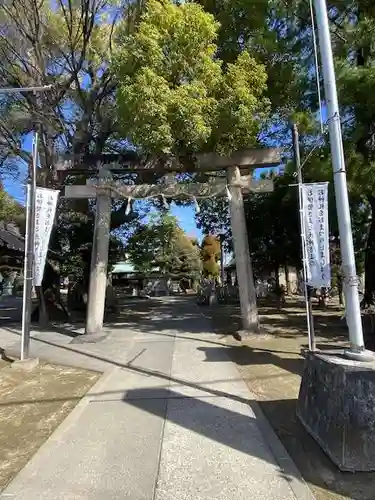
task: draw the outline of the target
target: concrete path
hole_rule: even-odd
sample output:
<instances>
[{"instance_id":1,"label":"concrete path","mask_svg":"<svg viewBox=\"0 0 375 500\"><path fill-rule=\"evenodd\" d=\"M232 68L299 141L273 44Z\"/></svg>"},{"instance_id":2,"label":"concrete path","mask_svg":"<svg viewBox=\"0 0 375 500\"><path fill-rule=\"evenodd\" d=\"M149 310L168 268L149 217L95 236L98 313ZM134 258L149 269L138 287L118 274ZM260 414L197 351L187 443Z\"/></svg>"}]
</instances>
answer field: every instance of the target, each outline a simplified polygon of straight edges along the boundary
<instances>
[{"instance_id":1,"label":"concrete path","mask_svg":"<svg viewBox=\"0 0 375 500\"><path fill-rule=\"evenodd\" d=\"M112 330L106 339L95 344L72 344L72 337L59 338L59 333L34 335L32 353L57 362L68 362L102 370L104 374L90 393L76 408L2 494L0 499L31 500L243 500L285 500L313 498L294 465L262 414L235 366L227 357L225 344L210 332L210 325L192 299L160 299L160 307L142 316L137 325L131 324ZM13 336L13 344L7 350L18 349L17 332L7 333ZM0 345L5 342L6 330L0 333Z\"/></svg>"}]
</instances>

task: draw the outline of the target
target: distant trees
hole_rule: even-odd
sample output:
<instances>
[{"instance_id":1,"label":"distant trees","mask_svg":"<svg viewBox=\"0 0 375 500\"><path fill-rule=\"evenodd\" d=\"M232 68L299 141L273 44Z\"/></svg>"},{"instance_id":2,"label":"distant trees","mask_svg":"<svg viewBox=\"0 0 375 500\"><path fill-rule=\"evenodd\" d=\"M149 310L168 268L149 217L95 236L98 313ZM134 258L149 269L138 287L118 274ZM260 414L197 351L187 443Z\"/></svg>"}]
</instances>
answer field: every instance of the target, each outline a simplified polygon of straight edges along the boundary
<instances>
[{"instance_id":1,"label":"distant trees","mask_svg":"<svg viewBox=\"0 0 375 500\"><path fill-rule=\"evenodd\" d=\"M220 241L215 235L207 234L203 239L201 246L201 255L203 266L203 275L207 277L218 277L220 272L220 266L218 262L220 255Z\"/></svg>"},{"instance_id":2,"label":"distant trees","mask_svg":"<svg viewBox=\"0 0 375 500\"><path fill-rule=\"evenodd\" d=\"M146 224L140 224L128 241L126 250L135 268L144 273L149 273L156 269L161 273L167 276L172 275L184 276L188 278L195 279L199 278L202 267L199 247L197 241L187 236L186 234L179 226L176 218L167 214L163 214L160 216L152 219Z\"/></svg>"},{"instance_id":3,"label":"distant trees","mask_svg":"<svg viewBox=\"0 0 375 500\"><path fill-rule=\"evenodd\" d=\"M22 230L24 225L25 219L24 208L5 191L2 185L0 185L0 222L8 223L13 222L18 226L21 226Z\"/></svg>"}]
</instances>

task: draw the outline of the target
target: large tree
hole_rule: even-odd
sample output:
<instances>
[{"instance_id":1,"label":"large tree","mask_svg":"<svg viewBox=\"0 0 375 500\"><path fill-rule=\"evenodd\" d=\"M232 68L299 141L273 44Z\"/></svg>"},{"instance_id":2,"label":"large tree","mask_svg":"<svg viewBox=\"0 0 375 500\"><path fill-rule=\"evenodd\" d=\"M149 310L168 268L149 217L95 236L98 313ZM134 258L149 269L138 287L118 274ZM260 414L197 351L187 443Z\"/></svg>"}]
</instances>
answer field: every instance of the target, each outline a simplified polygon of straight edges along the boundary
<instances>
[{"instance_id":1,"label":"large tree","mask_svg":"<svg viewBox=\"0 0 375 500\"><path fill-rule=\"evenodd\" d=\"M128 137L139 150L148 154L171 155L181 157L198 152L215 150L225 154L241 147L249 147L255 143L260 126L268 111L268 101L265 96L267 76L263 65L256 62L249 51L243 51L233 62L224 65L217 55L217 40L219 25L213 17L196 4L187 2L179 5L172 1L149 0L136 31L130 34L120 26L115 59L115 71L120 81L117 97L119 116L122 133Z\"/></svg>"},{"instance_id":2,"label":"large tree","mask_svg":"<svg viewBox=\"0 0 375 500\"><path fill-rule=\"evenodd\" d=\"M372 220L369 230L365 258L365 274L366 278L365 295L365 304L373 304L375 289L375 184L374 180L375 168L375 99L372 92L375 82L375 72L374 68L375 54L374 32L375 28L375 9L372 2L365 0L347 2L345 6L338 4L332 10L332 14L339 29L342 37L336 47L338 84L340 93L339 97L342 108L342 115L345 122L344 129L347 155L348 171L351 192L358 198L362 198L362 204L368 204L372 214Z\"/></svg>"},{"instance_id":3,"label":"large tree","mask_svg":"<svg viewBox=\"0 0 375 500\"><path fill-rule=\"evenodd\" d=\"M229 61L221 59L218 41L220 26L213 16L196 3L149 0L136 31L130 34L120 29L114 66L120 82L117 98L121 130L141 152L183 162L192 161L195 153L213 151L223 154L228 154L240 148L256 146L261 128L269 113L269 101L266 95L267 87L265 66L254 58L251 50L244 50Z\"/></svg>"},{"instance_id":4,"label":"large tree","mask_svg":"<svg viewBox=\"0 0 375 500\"><path fill-rule=\"evenodd\" d=\"M22 162L30 163L30 152L27 147L29 134L35 130L39 132L40 167L38 171L38 185L60 188L60 181L56 176L56 158L58 153L73 153L81 156L82 160L89 160L90 155L106 152L123 151L125 143L119 135L115 109L115 95L117 80L111 69L110 63L116 28L120 15L123 19L122 30L135 28L142 1L119 2L110 0L37 0L3 0L0 11L0 87L28 87L38 85L53 85L50 90L40 93L0 94L0 164L2 171L17 170ZM93 206L87 200L73 201L60 202L57 227L52 236L49 258L55 272L45 277L44 287L49 287L53 276L56 294L59 288L59 269L61 261L55 257L62 252L78 257L77 262L89 262L92 236ZM135 214L126 215L127 201L114 203L111 222L112 229L116 229L134 218ZM75 272L83 268L76 265Z\"/></svg>"},{"instance_id":5,"label":"large tree","mask_svg":"<svg viewBox=\"0 0 375 500\"><path fill-rule=\"evenodd\" d=\"M375 255L375 217L370 215L375 213L375 186L374 182L375 164L375 101L371 93L375 80L375 75L373 67L375 58L375 48L373 35L375 24L375 11L371 1L362 0L342 2L337 0L330 3L329 14L336 70L342 128L343 132L349 192L352 206L352 219L358 266L358 272L362 271L363 253L365 263L366 289L364 305L373 304L375 289L375 268L373 264ZM328 141L322 140L306 167L313 177L333 182L331 161ZM314 105L314 89L311 85L306 87L307 101L310 107ZM311 141L306 141L304 146L311 150ZM337 228L335 217L332 217L333 225Z\"/></svg>"}]
</instances>

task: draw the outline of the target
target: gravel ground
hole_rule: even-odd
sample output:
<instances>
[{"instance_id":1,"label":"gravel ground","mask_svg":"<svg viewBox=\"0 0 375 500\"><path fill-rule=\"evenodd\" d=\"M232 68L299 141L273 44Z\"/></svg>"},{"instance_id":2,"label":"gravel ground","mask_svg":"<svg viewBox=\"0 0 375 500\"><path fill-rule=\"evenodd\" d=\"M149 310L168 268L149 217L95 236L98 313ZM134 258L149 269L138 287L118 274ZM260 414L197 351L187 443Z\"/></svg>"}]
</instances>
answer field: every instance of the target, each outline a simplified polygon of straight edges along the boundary
<instances>
[{"instance_id":1,"label":"gravel ground","mask_svg":"<svg viewBox=\"0 0 375 500\"><path fill-rule=\"evenodd\" d=\"M33 370L28 372L16 369L12 369L9 362L1 360L0 365L0 491L4 489L13 477L19 472L57 427L67 416L75 406L96 381L101 374L83 370L46 364L41 364Z\"/></svg>"}]
</instances>

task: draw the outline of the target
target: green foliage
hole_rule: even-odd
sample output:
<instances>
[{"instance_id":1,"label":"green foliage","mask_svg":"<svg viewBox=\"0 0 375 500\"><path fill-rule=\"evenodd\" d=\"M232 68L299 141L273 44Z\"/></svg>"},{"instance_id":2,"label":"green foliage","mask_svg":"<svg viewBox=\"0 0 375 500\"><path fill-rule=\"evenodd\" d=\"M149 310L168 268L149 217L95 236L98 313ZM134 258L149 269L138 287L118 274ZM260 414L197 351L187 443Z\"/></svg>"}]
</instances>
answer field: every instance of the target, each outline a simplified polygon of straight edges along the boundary
<instances>
[{"instance_id":1,"label":"green foliage","mask_svg":"<svg viewBox=\"0 0 375 500\"><path fill-rule=\"evenodd\" d=\"M114 70L120 82L117 98L119 117L122 133L128 137L135 146L148 153L165 153L178 155L205 150L230 151L242 145L249 146L255 142L261 121L267 113L268 101L264 98L267 76L263 66L258 63L245 51L232 63L224 67L221 60L215 56L217 49L216 42L219 26L213 17L196 4L187 2L179 5L171 1L159 2L155 0L148 0L147 6L136 31L132 35L120 28L117 43L117 49L114 60Z\"/></svg>"},{"instance_id":2,"label":"green foliage","mask_svg":"<svg viewBox=\"0 0 375 500\"><path fill-rule=\"evenodd\" d=\"M296 188L292 188L288 186L293 182L293 178L286 175L282 177L278 177L274 179L275 187L274 192L265 194L256 194L249 196L245 203L246 216L250 249L253 260L254 270L258 272L267 272L278 271L283 266L287 265L301 268L300 247L300 235L298 213L298 200Z\"/></svg>"},{"instance_id":3,"label":"green foliage","mask_svg":"<svg viewBox=\"0 0 375 500\"><path fill-rule=\"evenodd\" d=\"M249 50L256 61L265 65L268 76L267 96L271 103L272 114L266 131L261 137L269 144L291 146L289 120L297 123L301 136L301 155L303 161L310 156L304 167L305 180L311 182L328 180L330 184L329 202L331 235L337 239L338 231L333 186L332 165L327 137L319 139L320 131L316 118L317 96L315 76L311 69L314 64L310 15L308 3L297 0L282 2L276 0L251 2L242 0L224 1L202 0L198 1L221 23L218 35L218 53L225 62L232 62L245 50ZM364 247L366 247L366 279L375 291L375 216L369 221L372 206L375 210L375 105L373 89L375 82L374 64L375 58L375 9L368 0L350 1L345 2L337 1L331 2L329 12L341 111L352 218L352 222L358 272L364 268ZM251 196L246 202L248 227L255 268L268 267L285 260L298 263L299 241L299 231L296 222L296 201L291 189L284 188L278 180L275 192L268 195ZM210 200L201 205L202 211L197 217L198 222L205 231L223 232L227 230L227 245L230 249L229 217L226 200ZM335 267L339 260L335 249Z\"/></svg>"},{"instance_id":4,"label":"green foliage","mask_svg":"<svg viewBox=\"0 0 375 500\"><path fill-rule=\"evenodd\" d=\"M54 236L54 253L53 257L58 259L59 263L59 269L61 276L68 276L79 282L87 286L89 277L93 236L94 218L94 212L90 210L85 214L75 210L64 209L59 211L57 218L57 223ZM112 233L110 239L108 264L110 266L118 261L123 256L123 244L121 240Z\"/></svg>"},{"instance_id":5,"label":"green foliage","mask_svg":"<svg viewBox=\"0 0 375 500\"><path fill-rule=\"evenodd\" d=\"M0 96L0 173L19 166L19 159L30 162L30 153L24 147L24 139L38 121L41 138L39 184L57 188L54 175L55 155L60 152L74 152L86 157L92 153L120 151L129 143L143 153L169 154L180 157L198 152L214 150L224 154L239 148L258 144L290 146L289 120L295 121L300 128L302 160L315 148L304 168L305 180L330 180L330 222L332 235L337 236L329 145L325 138L315 141L320 134L316 118L317 104L309 4L300 0L230 0L201 0L196 2L91 0L21 1L3 0L0 17L0 86L9 87L53 83L54 89L45 94ZM370 0L332 0L329 11L341 110L357 260L360 269L365 261L370 292L375 290L375 101L373 89L375 84L375 10ZM297 262L299 249L295 192L277 179L275 192L268 195L252 195L245 203L254 266L259 269ZM87 268L90 257L94 209L89 202L73 201L62 203L58 216L59 223L52 240L53 250L64 257L61 269L78 273ZM170 231L167 221L159 232L140 226L138 230L146 242L168 236L180 253L176 263L169 249L163 261L158 257L165 269L182 269L182 262L196 259L197 247ZM226 199L202 201L198 221L206 233L227 233L226 246L231 245L228 206ZM117 235L136 219L136 213L126 216L126 201L113 203L112 229L118 229ZM18 217L16 207L0 193L0 219ZM145 267L155 263L154 253L145 251ZM124 182L134 182L133 176L124 175ZM155 178L146 174L136 183ZM365 260L362 251L369 233Z\"/></svg>"},{"instance_id":6,"label":"green foliage","mask_svg":"<svg viewBox=\"0 0 375 500\"><path fill-rule=\"evenodd\" d=\"M259 0L255 1L243 0L199 0L198 3L204 6L205 10L213 14L220 24L218 35L218 56L226 63L234 62L243 51L247 50L258 63L264 65L267 76L267 83L266 96L271 104L273 124L281 119L288 120L291 114L295 109L299 109L304 98L304 86L309 73L299 67L299 63L305 60L310 56L310 50L303 50L306 30L309 26L308 4L299 0L291 0L287 2L278 0Z\"/></svg>"},{"instance_id":7,"label":"green foliage","mask_svg":"<svg viewBox=\"0 0 375 500\"><path fill-rule=\"evenodd\" d=\"M0 222L14 222L23 226L24 220L24 208L18 203L10 196L4 190L0 185Z\"/></svg>"},{"instance_id":8,"label":"green foliage","mask_svg":"<svg viewBox=\"0 0 375 500\"><path fill-rule=\"evenodd\" d=\"M147 224L140 224L134 233L129 239L126 248L132 262L137 270L146 274L154 270L158 270L165 275L182 275L195 279L200 275L201 267L199 249L195 240L188 237L178 225L176 218L167 214L162 214L159 218L154 218Z\"/></svg>"}]
</instances>

